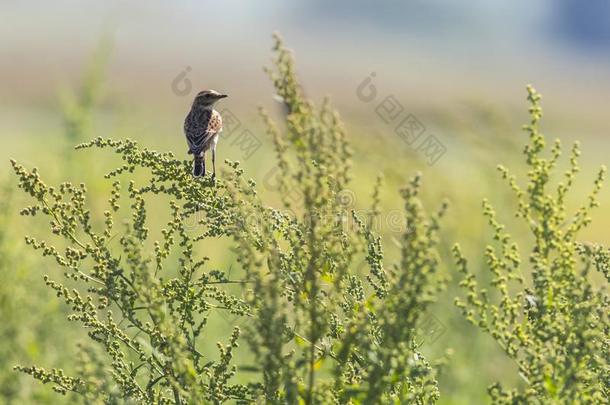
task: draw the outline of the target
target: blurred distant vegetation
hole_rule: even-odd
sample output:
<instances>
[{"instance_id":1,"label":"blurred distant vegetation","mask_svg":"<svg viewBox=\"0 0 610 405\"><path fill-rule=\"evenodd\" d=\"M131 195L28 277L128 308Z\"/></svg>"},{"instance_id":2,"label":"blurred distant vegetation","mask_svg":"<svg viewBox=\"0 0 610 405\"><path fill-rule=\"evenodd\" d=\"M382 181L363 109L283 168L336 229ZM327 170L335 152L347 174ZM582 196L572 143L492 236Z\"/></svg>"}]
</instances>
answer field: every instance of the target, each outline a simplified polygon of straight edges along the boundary
<instances>
[{"instance_id":1,"label":"blurred distant vegetation","mask_svg":"<svg viewBox=\"0 0 610 405\"><path fill-rule=\"evenodd\" d=\"M428 167L424 157L411 149L372 113L364 118L350 110L342 111L353 150L354 180L350 186L356 196L371 195L378 172L383 174L385 185L379 192L380 210L386 212L402 208L403 203L394 192L416 171L422 171L427 182L420 196L425 206L434 206L445 197L452 201L451 215L447 217L439 241L440 271L448 276L448 286L430 310L442 325L443 333L432 341L424 342L420 350L429 358L437 358L453 347L454 355L439 379L440 403L453 404L483 403L488 401L486 388L498 380L508 387L524 387L518 365L508 358L492 338L480 332L463 318L452 299L462 293L458 285L460 277L453 263L451 247L458 239L469 262L469 268L484 284L492 281L481 248L493 234L486 226L486 220L479 212L483 196L491 197L506 226L512 226L515 240L532 242L527 230L508 214L517 208L510 191L497 181L496 164L517 168L524 137L519 124L526 121L526 115L500 109L490 100L468 102L447 111L428 109L417 115L419 119L440 129L448 152L437 164ZM63 94L51 113L35 110L22 112L37 125L27 124L31 132L3 138L5 152L30 166L36 165L51 183L66 180L87 182L94 224L104 223L99 215L105 208L108 183L99 179L107 171L122 164L121 159L88 151L72 152L73 145L99 135L132 138L153 149L181 154L185 148L180 130L183 117L156 112L155 106L140 106L137 114L123 104L104 100L104 91L112 85L103 81L110 45L103 41L78 89ZM5 343L0 350L0 394L5 403L57 403L60 399L51 390L12 370L15 364L38 364L64 368L70 374L79 367L73 351L75 343L87 341L86 331L74 328L66 319L68 311L45 285L41 275L58 272L55 261L39 257L24 244L22 235L43 236L47 223L36 219L26 221L16 215L21 207L28 205L23 196L14 192L14 180L5 176L0 207L0 335ZM263 143L257 154L241 163L247 174L261 183L260 196L270 205L281 205L282 195L263 183L274 166L272 141L265 136L262 122L239 118ZM602 191L599 198L602 209L595 212L593 224L582 233L578 241L610 244L610 218L604 209L610 202L608 191ZM234 270L235 254L226 250L226 243L211 242L207 249L225 252L212 258L209 265L238 276L240 270ZM387 261L401 260L396 233L387 224L380 231ZM209 343L230 335L233 325L222 317L211 317ZM589 189L589 183L577 180L564 203L574 211ZM579 134L586 154L588 147L599 154L608 148L608 140ZM240 147L221 140L219 147L220 162L224 157L239 161ZM583 178L590 178L594 164L583 161ZM163 202L152 202L149 208L151 213L164 210ZM368 199L355 199L354 209L370 206ZM151 228L159 228L162 219L150 214ZM215 343L202 350L205 354L215 353ZM143 180L146 175L135 173L134 180ZM517 170L516 176L527 176ZM600 284L604 278L594 278ZM555 117L547 117L552 124Z\"/></svg>"}]
</instances>

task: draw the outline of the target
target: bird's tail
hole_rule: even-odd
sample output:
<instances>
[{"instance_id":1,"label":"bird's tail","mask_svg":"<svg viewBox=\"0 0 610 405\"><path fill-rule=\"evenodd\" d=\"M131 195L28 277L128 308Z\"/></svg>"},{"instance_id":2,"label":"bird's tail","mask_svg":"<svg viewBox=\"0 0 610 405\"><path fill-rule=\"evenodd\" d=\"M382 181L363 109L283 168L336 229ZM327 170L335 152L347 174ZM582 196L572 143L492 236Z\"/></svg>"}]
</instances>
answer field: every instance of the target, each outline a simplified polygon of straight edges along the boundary
<instances>
[{"instance_id":1,"label":"bird's tail","mask_svg":"<svg viewBox=\"0 0 610 405\"><path fill-rule=\"evenodd\" d=\"M193 164L193 176L195 177L199 177L204 175L205 169L204 163L203 156L199 155L195 155L194 157Z\"/></svg>"}]
</instances>

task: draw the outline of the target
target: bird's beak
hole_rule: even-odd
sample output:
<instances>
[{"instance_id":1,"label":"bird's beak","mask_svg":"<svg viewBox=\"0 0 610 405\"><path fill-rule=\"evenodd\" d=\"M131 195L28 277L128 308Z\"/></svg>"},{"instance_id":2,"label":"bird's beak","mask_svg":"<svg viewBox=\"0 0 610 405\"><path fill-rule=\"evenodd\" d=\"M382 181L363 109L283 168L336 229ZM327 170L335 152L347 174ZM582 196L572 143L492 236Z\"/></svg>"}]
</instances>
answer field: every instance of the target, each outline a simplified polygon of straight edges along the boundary
<instances>
[{"instance_id":1,"label":"bird's beak","mask_svg":"<svg viewBox=\"0 0 610 405\"><path fill-rule=\"evenodd\" d=\"M228 97L228 95L224 94L220 94L216 96L219 100L220 99Z\"/></svg>"}]
</instances>

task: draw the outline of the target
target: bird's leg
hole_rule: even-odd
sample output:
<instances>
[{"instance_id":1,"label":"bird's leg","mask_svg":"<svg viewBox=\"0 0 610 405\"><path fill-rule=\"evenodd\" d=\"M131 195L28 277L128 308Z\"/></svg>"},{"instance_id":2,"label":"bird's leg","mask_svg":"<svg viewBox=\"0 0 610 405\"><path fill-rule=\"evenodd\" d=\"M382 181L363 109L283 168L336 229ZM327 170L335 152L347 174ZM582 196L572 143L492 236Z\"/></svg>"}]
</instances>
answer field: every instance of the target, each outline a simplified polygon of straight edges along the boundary
<instances>
[{"instance_id":1,"label":"bird's leg","mask_svg":"<svg viewBox=\"0 0 610 405\"><path fill-rule=\"evenodd\" d=\"M202 160L201 158L202 172L202 177L205 177L206 172L205 157L205 152L202 152L201 154Z\"/></svg>"},{"instance_id":2,"label":"bird's leg","mask_svg":"<svg viewBox=\"0 0 610 405\"><path fill-rule=\"evenodd\" d=\"M213 170L212 179L214 180L216 176L215 159L216 161L216 145L214 145L212 149L212 156Z\"/></svg>"}]
</instances>

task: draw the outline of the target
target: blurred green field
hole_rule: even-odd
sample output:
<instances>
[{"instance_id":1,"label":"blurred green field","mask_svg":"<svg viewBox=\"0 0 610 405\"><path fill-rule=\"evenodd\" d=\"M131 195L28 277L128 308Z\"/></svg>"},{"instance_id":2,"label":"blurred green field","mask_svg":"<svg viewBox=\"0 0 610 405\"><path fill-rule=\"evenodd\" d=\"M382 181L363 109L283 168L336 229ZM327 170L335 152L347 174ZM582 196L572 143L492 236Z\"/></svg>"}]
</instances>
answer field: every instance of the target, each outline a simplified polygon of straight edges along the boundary
<instances>
[{"instance_id":1,"label":"blurred green field","mask_svg":"<svg viewBox=\"0 0 610 405\"><path fill-rule=\"evenodd\" d=\"M366 209L370 204L373 184L378 173L384 176L381 231L384 237L386 260L390 262L399 256L392 239L398 237L391 213L402 208L398 190L414 172L421 171L424 176L423 199L427 209L434 210L445 197L452 203L442 231L443 270L452 280L448 289L440 297L432 312L445 330L437 340L424 342L422 351L432 359L452 348L454 354L441 379L442 404L486 403L486 387L497 379L509 386L520 384L514 363L507 359L493 340L467 323L452 302L459 292L449 248L458 240L482 279L487 276L481 254L491 234L482 216L481 200L487 196L518 241L526 238L524 225L512 218L517 203L495 169L500 162L524 179L521 150L526 136L521 127L527 118L524 89L520 99L458 100L443 104L448 108L436 109L406 93L395 93L396 98L413 109L418 119L446 146L446 153L433 165L428 165L424 155L407 144L374 111L381 97L366 105L352 96L338 95L336 102L346 124L353 149L353 179L350 189L355 209ZM73 369L77 343L86 339L84 333L66 320L67 309L44 284L42 274L59 276L54 262L24 246L23 235L48 236L47 226L38 218L21 218L17 212L29 202L14 186L8 161L11 157L30 167L36 166L47 183L56 184L64 180L86 183L90 192L89 202L94 218L100 221L111 182L102 177L119 162L109 152L95 150L73 151L72 145L96 136L119 138L128 137L151 149L167 151L186 157L186 149L181 128L191 95L176 98L167 82L165 87L170 101L132 99L107 81L98 92L95 78L87 87L68 90L78 97L89 94L92 98L89 124L70 134L65 123L83 114L67 115L58 90L55 100L0 100L0 155L3 190L0 216L0 340L0 402L9 404L60 403L51 389L11 370L17 364ZM583 152L580 173L569 203L576 210L591 187L597 168L607 160L610 142L598 120L586 121L572 106L558 104L543 118L543 128L548 138L561 137L567 152L573 140L580 140ZM268 205L279 206L280 201L269 181L275 160L270 143L256 114L256 105L240 101L239 94L234 94L225 104L262 145L248 158L230 136L220 141L218 160L241 160L248 176L256 180ZM600 197L603 206L595 211L593 224L581 235L583 240L610 245L610 214L610 189L605 188ZM222 240L207 246L212 266L238 275L239 270ZM230 335L231 323L240 319L213 319L215 335L209 337L209 353L213 356L215 341ZM157 235L166 217L150 216L150 227ZM259 95L264 106L278 114L270 94ZM162 212L168 201L155 201L149 212ZM307 93L318 101L323 95L315 83ZM588 106L576 106L583 111L590 111ZM136 182L143 175L136 173L133 177ZM596 118L603 113L594 110Z\"/></svg>"}]
</instances>

